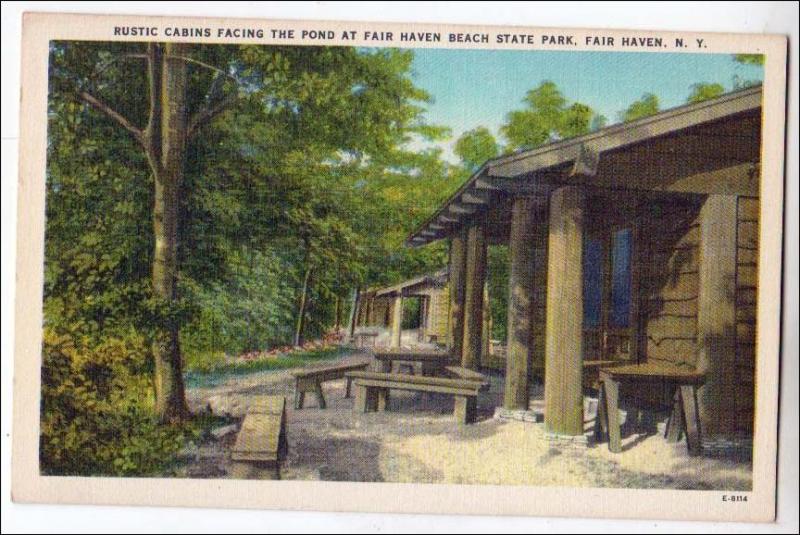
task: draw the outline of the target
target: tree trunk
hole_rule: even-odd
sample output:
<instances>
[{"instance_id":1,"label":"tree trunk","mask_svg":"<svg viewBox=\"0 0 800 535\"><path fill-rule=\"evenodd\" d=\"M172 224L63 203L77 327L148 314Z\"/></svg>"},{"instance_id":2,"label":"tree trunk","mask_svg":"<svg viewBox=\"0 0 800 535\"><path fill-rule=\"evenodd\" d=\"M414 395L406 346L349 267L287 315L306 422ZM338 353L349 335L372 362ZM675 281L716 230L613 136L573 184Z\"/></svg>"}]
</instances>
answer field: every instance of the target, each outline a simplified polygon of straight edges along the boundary
<instances>
[{"instance_id":1,"label":"tree trunk","mask_svg":"<svg viewBox=\"0 0 800 535\"><path fill-rule=\"evenodd\" d=\"M304 333L306 321L307 296L311 273L311 268L307 266L300 297L294 342L294 346L301 346L304 342Z\"/></svg>"},{"instance_id":2,"label":"tree trunk","mask_svg":"<svg viewBox=\"0 0 800 535\"><path fill-rule=\"evenodd\" d=\"M174 58L182 54L186 44L169 43L164 45L153 44L149 45L151 102L150 119L145 134L155 186L153 224L155 243L152 274L154 295L169 308L176 303L178 234L178 207L183 178L183 169L187 132L186 104L187 70L185 61ZM171 315L157 335L153 345L155 361L156 409L157 417L164 422L179 421L188 415L182 371L178 321Z\"/></svg>"},{"instance_id":3,"label":"tree trunk","mask_svg":"<svg viewBox=\"0 0 800 535\"><path fill-rule=\"evenodd\" d=\"M349 334L351 341L354 337L355 329L357 324L358 316L357 310L359 305L360 297L360 288L358 287L353 290L352 305L350 313L349 328Z\"/></svg>"},{"instance_id":4,"label":"tree trunk","mask_svg":"<svg viewBox=\"0 0 800 535\"><path fill-rule=\"evenodd\" d=\"M341 300L338 294L335 298L335 324L334 328L336 333L338 333L341 327L341 322L342 318L341 313Z\"/></svg>"}]
</instances>

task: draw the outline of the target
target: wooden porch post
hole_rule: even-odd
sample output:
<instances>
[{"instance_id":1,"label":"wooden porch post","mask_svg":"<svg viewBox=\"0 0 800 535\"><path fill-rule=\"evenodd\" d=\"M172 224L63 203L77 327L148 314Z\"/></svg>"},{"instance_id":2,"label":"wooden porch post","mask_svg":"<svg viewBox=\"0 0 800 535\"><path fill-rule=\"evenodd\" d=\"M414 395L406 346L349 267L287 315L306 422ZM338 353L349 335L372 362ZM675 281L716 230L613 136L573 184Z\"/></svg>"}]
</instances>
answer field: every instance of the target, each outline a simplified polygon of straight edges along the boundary
<instances>
[{"instance_id":1,"label":"wooden porch post","mask_svg":"<svg viewBox=\"0 0 800 535\"><path fill-rule=\"evenodd\" d=\"M535 201L534 197L515 197L513 204L509 246L510 265L509 270L508 328L506 371L504 398L504 408L511 410L527 410L529 403L528 381L530 365L533 353L533 313L534 296L536 289L534 285L536 240L532 234L536 226Z\"/></svg>"},{"instance_id":2,"label":"wooden porch post","mask_svg":"<svg viewBox=\"0 0 800 535\"><path fill-rule=\"evenodd\" d=\"M735 196L721 195L709 195L700 212L699 283L698 308L698 370L706 373L705 384L699 391L699 410L702 436L712 439L716 437L731 437L735 432L735 402L736 311L735 306L736 272L737 200Z\"/></svg>"},{"instance_id":3,"label":"wooden porch post","mask_svg":"<svg viewBox=\"0 0 800 535\"><path fill-rule=\"evenodd\" d=\"M401 347L401 334L403 310L403 302L402 295L398 294L392 298L391 330L391 340L390 347L397 348Z\"/></svg>"},{"instance_id":4,"label":"wooden porch post","mask_svg":"<svg viewBox=\"0 0 800 535\"><path fill-rule=\"evenodd\" d=\"M449 298L450 302L449 313L449 324L447 345L451 352L455 361L460 363L462 359L463 347L464 319L464 286L466 266L466 231L462 228L451 238L450 249L449 282Z\"/></svg>"},{"instance_id":5,"label":"wooden porch post","mask_svg":"<svg viewBox=\"0 0 800 535\"><path fill-rule=\"evenodd\" d=\"M480 365L488 365L490 353L492 322L488 280L488 276L486 282L484 283L483 298L482 320L483 324L482 331L481 356Z\"/></svg>"},{"instance_id":6,"label":"wooden porch post","mask_svg":"<svg viewBox=\"0 0 800 535\"><path fill-rule=\"evenodd\" d=\"M481 361L483 322L483 296L485 280L486 256L486 243L485 228L483 222L475 222L469 227L467 239L466 272L464 290L464 331L462 359L462 366L469 369L476 369Z\"/></svg>"},{"instance_id":7,"label":"wooden porch post","mask_svg":"<svg viewBox=\"0 0 800 535\"><path fill-rule=\"evenodd\" d=\"M560 188L551 194L549 219L548 256L545 343L545 428L551 433L563 435L581 435L583 430L582 362L583 358L583 250L585 194L581 187L569 186Z\"/></svg>"}]
</instances>

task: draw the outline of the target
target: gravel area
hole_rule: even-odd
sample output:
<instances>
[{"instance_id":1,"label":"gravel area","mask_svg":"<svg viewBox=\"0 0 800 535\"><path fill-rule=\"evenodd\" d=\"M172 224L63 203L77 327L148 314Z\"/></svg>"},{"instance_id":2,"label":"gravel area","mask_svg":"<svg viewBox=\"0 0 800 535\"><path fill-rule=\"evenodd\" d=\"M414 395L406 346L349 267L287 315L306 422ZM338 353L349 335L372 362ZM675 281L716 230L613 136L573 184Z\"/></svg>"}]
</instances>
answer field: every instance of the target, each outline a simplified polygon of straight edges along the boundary
<instances>
[{"instance_id":1,"label":"gravel area","mask_svg":"<svg viewBox=\"0 0 800 535\"><path fill-rule=\"evenodd\" d=\"M344 380L324 383L328 409L317 409L315 396L307 396L305 409L295 410L292 405L294 391L291 370L256 373L232 378L213 388L195 388L188 391L189 403L194 411L210 409L215 413L241 419L255 397L266 394L286 395L289 454L281 469L281 479L344 481L370 481L487 484L512 484L542 486L747 490L751 489L752 467L748 461L688 456L685 443L668 444L661 434L628 432L623 439L623 453L611 454L604 442L586 447L555 447L546 440L542 424L493 419L494 409L502 403L503 378L499 374L491 376L491 388L478 399L478 423L468 426L458 425L452 418L453 400L447 395L393 391L388 412L357 414L352 411L353 400L344 398ZM226 477L230 470L228 452L236 438L234 432L187 449L184 456L187 462L180 475L188 477ZM338 360L344 362L364 359L364 354L354 353ZM593 414L587 411L586 430L591 429ZM533 398L541 398L541 389L534 389Z\"/></svg>"}]
</instances>

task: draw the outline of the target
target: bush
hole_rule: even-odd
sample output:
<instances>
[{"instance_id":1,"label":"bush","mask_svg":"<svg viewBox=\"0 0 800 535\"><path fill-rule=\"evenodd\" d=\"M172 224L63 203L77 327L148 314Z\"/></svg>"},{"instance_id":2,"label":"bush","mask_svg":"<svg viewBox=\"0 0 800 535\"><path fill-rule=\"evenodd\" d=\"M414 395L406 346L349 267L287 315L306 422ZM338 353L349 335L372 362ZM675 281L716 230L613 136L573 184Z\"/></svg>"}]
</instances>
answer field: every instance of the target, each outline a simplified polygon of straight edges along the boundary
<instances>
[{"instance_id":1,"label":"bush","mask_svg":"<svg viewBox=\"0 0 800 535\"><path fill-rule=\"evenodd\" d=\"M47 327L44 332L40 442L40 469L44 475L108 475L121 476L157 474L172 462L185 441L188 430L183 427L161 425L152 417L153 395L149 372L149 354L144 338L133 333L123 338L110 338L91 348L80 347L80 338L73 335L57 335Z\"/></svg>"}]
</instances>

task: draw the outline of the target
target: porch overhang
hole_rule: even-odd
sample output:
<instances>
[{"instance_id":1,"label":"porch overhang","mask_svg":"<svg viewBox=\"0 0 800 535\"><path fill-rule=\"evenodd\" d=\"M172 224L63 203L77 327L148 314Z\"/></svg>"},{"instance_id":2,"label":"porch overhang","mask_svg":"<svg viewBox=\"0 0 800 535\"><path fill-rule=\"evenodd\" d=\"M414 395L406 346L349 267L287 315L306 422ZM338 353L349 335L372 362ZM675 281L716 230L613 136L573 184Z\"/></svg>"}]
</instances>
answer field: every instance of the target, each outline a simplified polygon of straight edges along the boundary
<instances>
[{"instance_id":1,"label":"porch overhang","mask_svg":"<svg viewBox=\"0 0 800 535\"><path fill-rule=\"evenodd\" d=\"M487 161L425 222L406 239L406 246L417 247L448 237L479 215L485 216L491 233L490 241L501 241L508 228L509 199L516 195L526 195L539 199L543 208L547 205L549 195L554 189L568 185L614 190L708 195L719 194L758 195L758 170L754 163L760 161L760 136L762 88L755 86L702 102L678 107L630 122L611 126L577 137Z\"/></svg>"}]
</instances>

